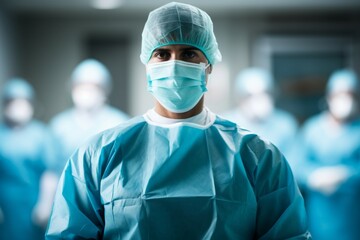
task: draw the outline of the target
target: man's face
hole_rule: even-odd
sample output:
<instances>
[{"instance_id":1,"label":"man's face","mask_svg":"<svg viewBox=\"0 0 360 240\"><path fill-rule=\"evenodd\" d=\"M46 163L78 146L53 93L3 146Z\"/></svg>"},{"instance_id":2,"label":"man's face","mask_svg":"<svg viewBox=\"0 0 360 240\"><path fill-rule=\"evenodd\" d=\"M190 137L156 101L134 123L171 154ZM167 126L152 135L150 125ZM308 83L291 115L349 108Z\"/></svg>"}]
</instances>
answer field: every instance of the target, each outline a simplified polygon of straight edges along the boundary
<instances>
[{"instance_id":1,"label":"man's face","mask_svg":"<svg viewBox=\"0 0 360 240\"><path fill-rule=\"evenodd\" d=\"M73 86L72 93L72 97L75 107L80 110L90 111L92 110L96 110L100 108L105 104L106 100L107 97L104 89L100 86L96 84L90 83L80 83L82 84L77 84Z\"/></svg>"},{"instance_id":2,"label":"man's face","mask_svg":"<svg viewBox=\"0 0 360 240\"><path fill-rule=\"evenodd\" d=\"M5 101L4 112L4 117L6 121L13 125L24 125L30 121L33 118L34 110L31 100L24 98L15 98Z\"/></svg>"},{"instance_id":3,"label":"man's face","mask_svg":"<svg viewBox=\"0 0 360 240\"><path fill-rule=\"evenodd\" d=\"M327 100L330 112L333 117L340 121L345 121L352 117L353 115L357 113L358 105L355 94L349 91L340 91L330 94L327 98Z\"/></svg>"},{"instance_id":4,"label":"man's face","mask_svg":"<svg viewBox=\"0 0 360 240\"><path fill-rule=\"evenodd\" d=\"M169 45L167 46L160 47L154 50L148 63L148 64L152 64L165 62L170 61L182 61L195 64L204 63L208 66L208 61L204 54L198 49L194 47L187 45ZM163 116L171 118L187 118L195 115L202 111L203 107L203 96L191 110L183 113L174 113L168 110L157 101L156 100L155 110ZM205 69L206 73L205 80L207 83L208 77L212 70L212 67L211 65Z\"/></svg>"}]
</instances>

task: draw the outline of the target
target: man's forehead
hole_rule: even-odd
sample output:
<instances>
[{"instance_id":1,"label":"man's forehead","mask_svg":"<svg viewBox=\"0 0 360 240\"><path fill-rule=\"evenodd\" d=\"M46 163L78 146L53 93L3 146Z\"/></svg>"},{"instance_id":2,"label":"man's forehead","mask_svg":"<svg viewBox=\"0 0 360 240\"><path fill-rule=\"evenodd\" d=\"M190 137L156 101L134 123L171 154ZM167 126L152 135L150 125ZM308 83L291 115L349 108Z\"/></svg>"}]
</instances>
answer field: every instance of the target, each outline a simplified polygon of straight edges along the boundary
<instances>
[{"instance_id":1,"label":"man's forehead","mask_svg":"<svg viewBox=\"0 0 360 240\"><path fill-rule=\"evenodd\" d=\"M162 46L154 50L195 50L200 51L199 49L193 46L187 45L165 45L167 46Z\"/></svg>"}]
</instances>

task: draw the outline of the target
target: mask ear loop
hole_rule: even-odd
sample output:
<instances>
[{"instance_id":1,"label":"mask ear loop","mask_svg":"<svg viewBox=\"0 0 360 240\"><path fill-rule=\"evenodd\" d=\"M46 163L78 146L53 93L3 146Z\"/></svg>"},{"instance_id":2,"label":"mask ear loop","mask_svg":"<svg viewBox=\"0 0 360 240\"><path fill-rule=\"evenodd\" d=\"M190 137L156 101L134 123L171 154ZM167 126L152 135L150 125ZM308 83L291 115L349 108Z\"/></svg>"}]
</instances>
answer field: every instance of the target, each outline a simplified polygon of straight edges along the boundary
<instances>
[{"instance_id":1,"label":"mask ear loop","mask_svg":"<svg viewBox=\"0 0 360 240\"><path fill-rule=\"evenodd\" d=\"M212 77L210 76L212 76L211 71L212 73L212 68L209 73L207 75L206 82L206 86L209 80L210 81ZM205 64L204 70L206 73L206 69L210 67L211 65L209 62L206 66Z\"/></svg>"},{"instance_id":2,"label":"mask ear loop","mask_svg":"<svg viewBox=\"0 0 360 240\"><path fill-rule=\"evenodd\" d=\"M212 64L209 63L205 64L207 63L201 62L199 64L200 66L204 66L204 69L206 69Z\"/></svg>"}]
</instances>

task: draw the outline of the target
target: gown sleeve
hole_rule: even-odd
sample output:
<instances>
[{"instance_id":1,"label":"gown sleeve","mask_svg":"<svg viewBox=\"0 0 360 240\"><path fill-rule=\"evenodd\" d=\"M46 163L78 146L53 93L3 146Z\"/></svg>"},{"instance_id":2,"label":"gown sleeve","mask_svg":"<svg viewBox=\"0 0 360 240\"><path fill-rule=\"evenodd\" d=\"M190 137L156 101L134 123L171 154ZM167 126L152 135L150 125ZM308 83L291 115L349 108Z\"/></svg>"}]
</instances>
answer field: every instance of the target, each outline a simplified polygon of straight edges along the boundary
<instances>
[{"instance_id":1,"label":"gown sleeve","mask_svg":"<svg viewBox=\"0 0 360 240\"><path fill-rule=\"evenodd\" d=\"M87 151L85 151L80 148L68 161L62 174L59 182L57 192L55 198L53 207L46 234L46 239L102 239L104 222L103 217L103 208L101 203L97 178L97 167L93 168L90 159L95 157Z\"/></svg>"},{"instance_id":2,"label":"gown sleeve","mask_svg":"<svg viewBox=\"0 0 360 240\"><path fill-rule=\"evenodd\" d=\"M265 142L255 137L248 145L246 149L241 154L248 159L253 159L252 164L248 164L248 173L252 182L257 199L258 204L257 213L257 226L255 235L257 239L311 239L311 235L308 231L306 212L303 199L294 178L289 165L280 151L274 145Z\"/></svg>"}]
</instances>

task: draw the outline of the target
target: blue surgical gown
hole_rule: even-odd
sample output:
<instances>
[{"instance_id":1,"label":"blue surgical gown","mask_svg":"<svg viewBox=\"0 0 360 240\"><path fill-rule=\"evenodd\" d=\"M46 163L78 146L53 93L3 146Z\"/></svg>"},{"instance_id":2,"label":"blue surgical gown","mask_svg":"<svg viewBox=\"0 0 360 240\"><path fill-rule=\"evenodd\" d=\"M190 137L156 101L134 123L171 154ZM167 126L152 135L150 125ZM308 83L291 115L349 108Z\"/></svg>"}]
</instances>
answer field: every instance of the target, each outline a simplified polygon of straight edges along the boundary
<instances>
[{"instance_id":1,"label":"blue surgical gown","mask_svg":"<svg viewBox=\"0 0 360 240\"><path fill-rule=\"evenodd\" d=\"M47 239L71 238L76 239L262 239L309 239L303 199L299 191L287 162L277 148L254 135L240 128L235 124L217 117L212 123L205 127L193 124L180 123L167 127L151 124L143 117L137 117L95 137L87 144L81 147L69 160L61 177L47 231Z\"/></svg>"},{"instance_id":2,"label":"blue surgical gown","mask_svg":"<svg viewBox=\"0 0 360 240\"><path fill-rule=\"evenodd\" d=\"M46 170L51 170L55 162L55 147L49 131L43 123L33 121L23 127L15 128L9 128L7 125L0 123L0 207L4 214L4 222L0 224L0 239L10 239L14 240L33 239L44 239L44 230L34 224L31 218L32 212L38 198L40 180L42 173Z\"/></svg>"},{"instance_id":3,"label":"blue surgical gown","mask_svg":"<svg viewBox=\"0 0 360 240\"><path fill-rule=\"evenodd\" d=\"M360 230L359 226L360 214L360 207L359 203L360 195L360 120L356 120L336 127L325 112L309 119L304 123L299 140L296 153L297 158L293 168L299 182L304 190L307 201L307 207L310 225L310 230L314 239L325 240L339 239L346 240L360 239ZM335 192L329 195L313 190L307 185L307 181L310 175L316 170L322 167L328 167L331 166L339 166L346 167L351 175Z\"/></svg>"},{"instance_id":4,"label":"blue surgical gown","mask_svg":"<svg viewBox=\"0 0 360 240\"><path fill-rule=\"evenodd\" d=\"M61 152L60 160L58 166L59 172L61 172L67 160L75 150L91 136L104 130L115 126L124 121L130 119L127 115L119 110L107 105L105 105L95 113L87 116L83 115L79 115L79 111L74 108L69 109L55 116L50 122L50 126L60 144Z\"/></svg>"}]
</instances>

